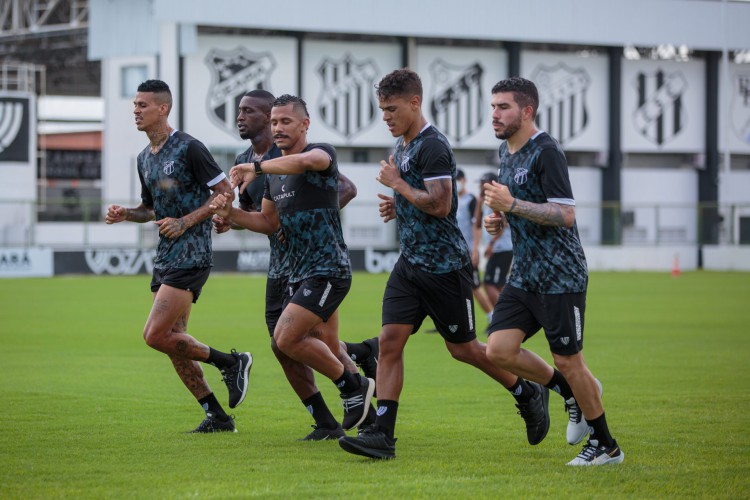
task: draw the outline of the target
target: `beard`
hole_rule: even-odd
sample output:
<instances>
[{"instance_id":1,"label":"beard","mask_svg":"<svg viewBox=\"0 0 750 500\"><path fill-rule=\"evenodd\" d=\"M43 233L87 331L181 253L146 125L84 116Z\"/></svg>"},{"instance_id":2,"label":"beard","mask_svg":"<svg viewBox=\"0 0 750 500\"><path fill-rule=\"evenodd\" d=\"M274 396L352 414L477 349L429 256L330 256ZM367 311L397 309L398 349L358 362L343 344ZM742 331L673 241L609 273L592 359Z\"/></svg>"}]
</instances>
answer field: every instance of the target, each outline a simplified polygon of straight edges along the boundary
<instances>
[{"instance_id":1,"label":"beard","mask_svg":"<svg viewBox=\"0 0 750 500\"><path fill-rule=\"evenodd\" d=\"M508 124L503 131L496 131L495 133L497 138L502 140L506 140L514 135L521 127L521 120L520 115L516 120Z\"/></svg>"}]
</instances>

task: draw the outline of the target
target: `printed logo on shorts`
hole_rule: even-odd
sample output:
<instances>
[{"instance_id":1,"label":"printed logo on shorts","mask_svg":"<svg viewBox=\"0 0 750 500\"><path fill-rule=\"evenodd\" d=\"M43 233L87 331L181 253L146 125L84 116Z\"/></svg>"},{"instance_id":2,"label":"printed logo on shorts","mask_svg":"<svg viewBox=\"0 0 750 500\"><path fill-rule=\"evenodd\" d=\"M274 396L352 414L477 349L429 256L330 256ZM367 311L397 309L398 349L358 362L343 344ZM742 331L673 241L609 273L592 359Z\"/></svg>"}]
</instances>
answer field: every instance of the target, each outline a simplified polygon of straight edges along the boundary
<instances>
[{"instance_id":1,"label":"printed logo on shorts","mask_svg":"<svg viewBox=\"0 0 750 500\"><path fill-rule=\"evenodd\" d=\"M306 297L310 296L312 292L310 289L304 289L303 291L303 295Z\"/></svg>"},{"instance_id":2,"label":"printed logo on shorts","mask_svg":"<svg viewBox=\"0 0 750 500\"><path fill-rule=\"evenodd\" d=\"M562 337L561 339L561 343L566 346L568 345L570 341L570 337Z\"/></svg>"},{"instance_id":3,"label":"printed logo on shorts","mask_svg":"<svg viewBox=\"0 0 750 500\"><path fill-rule=\"evenodd\" d=\"M458 325L449 325L448 328L449 329L451 333L456 333L458 329Z\"/></svg>"},{"instance_id":4,"label":"printed logo on shorts","mask_svg":"<svg viewBox=\"0 0 750 500\"><path fill-rule=\"evenodd\" d=\"M517 168L514 174L514 182L518 185L522 185L526 183L528 178L528 170L524 168Z\"/></svg>"},{"instance_id":5,"label":"printed logo on shorts","mask_svg":"<svg viewBox=\"0 0 750 500\"><path fill-rule=\"evenodd\" d=\"M169 175L170 175L175 172L174 171L174 161L167 161L163 163L163 170L164 174Z\"/></svg>"}]
</instances>

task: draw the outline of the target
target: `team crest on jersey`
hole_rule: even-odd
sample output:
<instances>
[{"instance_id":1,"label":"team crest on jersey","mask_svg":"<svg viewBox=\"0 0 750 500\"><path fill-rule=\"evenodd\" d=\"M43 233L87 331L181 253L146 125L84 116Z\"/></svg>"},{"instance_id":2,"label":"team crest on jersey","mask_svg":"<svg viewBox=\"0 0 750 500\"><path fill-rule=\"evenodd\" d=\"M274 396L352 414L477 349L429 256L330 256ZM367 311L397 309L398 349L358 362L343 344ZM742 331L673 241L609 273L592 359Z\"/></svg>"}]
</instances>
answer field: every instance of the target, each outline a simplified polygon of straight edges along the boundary
<instances>
[{"instance_id":1,"label":"team crest on jersey","mask_svg":"<svg viewBox=\"0 0 750 500\"><path fill-rule=\"evenodd\" d=\"M410 158L408 155L404 155L401 159L400 161L399 168L402 172L408 172L410 169Z\"/></svg>"},{"instance_id":2,"label":"team crest on jersey","mask_svg":"<svg viewBox=\"0 0 750 500\"><path fill-rule=\"evenodd\" d=\"M481 64L477 62L464 66L451 65L441 59L437 59L429 66L433 84L430 100L430 115L434 125L455 144L460 144L477 131L483 122L486 104L483 98L483 78L484 70Z\"/></svg>"},{"instance_id":3,"label":"team crest on jersey","mask_svg":"<svg viewBox=\"0 0 750 500\"><path fill-rule=\"evenodd\" d=\"M372 125L375 121L378 104L374 91L375 79L380 72L372 59L361 61L355 60L348 52L341 60L335 60L327 58L323 59L317 69L322 85L322 90L318 103L318 111L325 124L348 140Z\"/></svg>"},{"instance_id":4,"label":"team crest on jersey","mask_svg":"<svg viewBox=\"0 0 750 500\"><path fill-rule=\"evenodd\" d=\"M169 175L170 175L175 172L174 171L174 161L165 161L163 164L163 170L164 174Z\"/></svg>"},{"instance_id":5,"label":"team crest on jersey","mask_svg":"<svg viewBox=\"0 0 750 500\"><path fill-rule=\"evenodd\" d=\"M515 170L514 177L514 182L518 185L522 185L526 183L528 178L528 170L525 168L519 168Z\"/></svg>"},{"instance_id":6,"label":"team crest on jersey","mask_svg":"<svg viewBox=\"0 0 750 500\"><path fill-rule=\"evenodd\" d=\"M584 68L572 68L562 63L552 66L540 65L531 73L531 80L537 83L540 103L536 118L537 125L564 144L581 134L585 129L589 120L588 105L586 101L587 94L591 84L591 78Z\"/></svg>"},{"instance_id":7,"label":"team crest on jersey","mask_svg":"<svg viewBox=\"0 0 750 500\"><path fill-rule=\"evenodd\" d=\"M209 89L207 98L208 114L210 118L214 123L233 137L237 137L236 114L240 100L245 93L252 90L270 88L270 76L276 65L275 60L270 52L258 53L251 52L242 47L232 50L212 49L207 55L205 61L212 73L212 83Z\"/></svg>"},{"instance_id":8,"label":"team crest on jersey","mask_svg":"<svg viewBox=\"0 0 750 500\"><path fill-rule=\"evenodd\" d=\"M659 69L653 73L639 72L636 77L635 88L637 95L637 108L634 116L635 126L638 132L652 142L659 146L669 142L684 129L686 118L686 111L682 98L687 88L687 80L683 73L677 72L669 74Z\"/></svg>"},{"instance_id":9,"label":"team crest on jersey","mask_svg":"<svg viewBox=\"0 0 750 500\"><path fill-rule=\"evenodd\" d=\"M750 74L736 75L732 83L732 125L734 130L737 135L743 142L750 143Z\"/></svg>"}]
</instances>

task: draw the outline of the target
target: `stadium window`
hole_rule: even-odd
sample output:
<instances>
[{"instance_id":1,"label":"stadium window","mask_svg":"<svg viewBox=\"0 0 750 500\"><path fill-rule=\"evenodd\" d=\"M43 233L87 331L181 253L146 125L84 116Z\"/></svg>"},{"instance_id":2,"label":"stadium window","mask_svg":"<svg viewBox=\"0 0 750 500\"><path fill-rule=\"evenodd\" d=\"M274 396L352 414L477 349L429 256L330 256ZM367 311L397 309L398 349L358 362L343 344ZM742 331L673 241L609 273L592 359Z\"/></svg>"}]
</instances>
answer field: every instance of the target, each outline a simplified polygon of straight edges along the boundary
<instances>
[{"instance_id":1,"label":"stadium window","mask_svg":"<svg viewBox=\"0 0 750 500\"><path fill-rule=\"evenodd\" d=\"M121 90L120 94L122 98L131 98L135 93L135 91L139 85L147 79L148 69L146 65L131 65L121 67Z\"/></svg>"},{"instance_id":2,"label":"stadium window","mask_svg":"<svg viewBox=\"0 0 750 500\"><path fill-rule=\"evenodd\" d=\"M369 163L369 152L366 150L354 150L352 153L352 161L355 163Z\"/></svg>"}]
</instances>

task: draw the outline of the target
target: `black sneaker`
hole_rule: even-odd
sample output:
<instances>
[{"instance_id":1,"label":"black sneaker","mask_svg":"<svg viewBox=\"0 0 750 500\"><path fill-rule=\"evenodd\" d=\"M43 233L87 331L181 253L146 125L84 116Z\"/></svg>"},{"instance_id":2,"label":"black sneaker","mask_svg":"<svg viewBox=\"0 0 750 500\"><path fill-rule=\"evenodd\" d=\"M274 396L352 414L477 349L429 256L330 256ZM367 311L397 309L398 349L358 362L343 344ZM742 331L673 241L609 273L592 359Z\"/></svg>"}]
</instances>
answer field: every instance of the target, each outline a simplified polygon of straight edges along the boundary
<instances>
[{"instance_id":1,"label":"black sneaker","mask_svg":"<svg viewBox=\"0 0 750 500\"><path fill-rule=\"evenodd\" d=\"M356 365L363 370L365 377L376 380L379 350L378 338L372 338L361 342L369 347L371 351L368 356L361 359L355 360Z\"/></svg>"},{"instance_id":2,"label":"black sneaker","mask_svg":"<svg viewBox=\"0 0 750 500\"><path fill-rule=\"evenodd\" d=\"M392 459L396 457L395 452L395 446L396 438L391 438L381 431L375 426L370 426L362 431L357 437L344 437L338 440L341 448L350 453L376 459Z\"/></svg>"},{"instance_id":3,"label":"black sneaker","mask_svg":"<svg viewBox=\"0 0 750 500\"><path fill-rule=\"evenodd\" d=\"M333 429L330 428L320 427L317 425L312 425L314 430L304 438L300 439L300 441L314 441L337 440L342 437L347 436L340 425Z\"/></svg>"},{"instance_id":4,"label":"black sneaker","mask_svg":"<svg viewBox=\"0 0 750 500\"><path fill-rule=\"evenodd\" d=\"M612 446L599 445L597 440L593 439L589 439L579 454L571 461L566 465L575 466L591 466L622 463L624 459L624 453L614 440Z\"/></svg>"},{"instance_id":5,"label":"black sneaker","mask_svg":"<svg viewBox=\"0 0 750 500\"><path fill-rule=\"evenodd\" d=\"M524 420L526 424L528 442L532 445L539 444L547 435L550 425L550 420L548 408L549 393L549 389L539 384L529 381L528 384L532 386L536 392L534 396L525 404L517 404L518 413Z\"/></svg>"},{"instance_id":6,"label":"black sneaker","mask_svg":"<svg viewBox=\"0 0 750 500\"><path fill-rule=\"evenodd\" d=\"M343 430L350 430L363 422L367 416L371 405L370 400L372 399L375 387L375 382L371 379L358 375L360 379L360 388L355 391L348 393L341 393L340 395L344 409L344 417L342 423Z\"/></svg>"},{"instance_id":7,"label":"black sneaker","mask_svg":"<svg viewBox=\"0 0 750 500\"><path fill-rule=\"evenodd\" d=\"M248 386L249 374L253 361L252 355L249 352L239 353L233 348L230 353L238 361L233 365L220 370L222 374L223 381L227 386L229 393L229 407L234 408L243 402L247 392Z\"/></svg>"},{"instance_id":8,"label":"black sneaker","mask_svg":"<svg viewBox=\"0 0 750 500\"><path fill-rule=\"evenodd\" d=\"M229 416L226 421L222 421L209 412L206 417L191 433L203 433L226 432L237 432L233 417Z\"/></svg>"}]
</instances>

